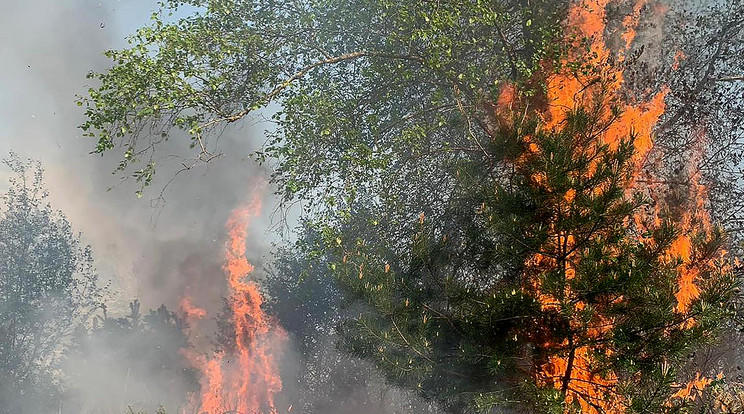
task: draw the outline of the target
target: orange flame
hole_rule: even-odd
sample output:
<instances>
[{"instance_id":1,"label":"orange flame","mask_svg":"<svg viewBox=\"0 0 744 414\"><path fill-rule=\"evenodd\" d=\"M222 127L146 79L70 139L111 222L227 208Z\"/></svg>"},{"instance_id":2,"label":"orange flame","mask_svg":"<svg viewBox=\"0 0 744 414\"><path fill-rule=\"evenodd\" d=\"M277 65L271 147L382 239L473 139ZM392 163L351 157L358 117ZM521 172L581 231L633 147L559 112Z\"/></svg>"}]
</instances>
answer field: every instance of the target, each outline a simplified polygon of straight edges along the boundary
<instances>
[{"instance_id":1,"label":"orange flame","mask_svg":"<svg viewBox=\"0 0 744 414\"><path fill-rule=\"evenodd\" d=\"M667 253L667 260L679 262L677 268L680 273L679 288L675 296L677 300L677 305L675 309L678 313L685 314L689 312L691 303L700 296L700 290L696 283L702 269L716 265L705 258L696 257L692 244L692 238L701 232L708 239L713 230L706 206L707 193L704 185L700 183L701 175L699 170L705 149L705 133L697 131L692 143L692 156L683 172L687 185L688 190L679 206L671 206L675 210L680 212L679 234ZM691 319L687 322L688 327L694 325L695 321Z\"/></svg>"},{"instance_id":2,"label":"orange flame","mask_svg":"<svg viewBox=\"0 0 744 414\"><path fill-rule=\"evenodd\" d=\"M588 42L588 53L569 58L582 60L601 71L582 75L562 71L548 78L547 98L548 106L544 119L546 129L554 129L565 121L567 112L578 106L589 104L596 88L605 88L608 95L614 98L618 97L624 82L622 69L610 63L611 53L604 40L606 10L609 0L583 0L573 4L569 11L566 24L568 35L583 42ZM611 372L596 372L592 348L582 345L572 350L566 341L566 353L551 356L548 362L539 367L537 375L539 380L558 389L565 388L565 399L568 404L578 403L584 413L623 413L621 398L616 394L617 376ZM667 91L660 91L650 101L635 105L614 102L621 110L620 114L598 138L614 149L624 138L634 135L636 168L640 169L642 162L653 147L653 127L665 110L664 99ZM625 49L620 52L620 60L636 35L634 29L638 22L640 11L646 1L638 0L632 13L623 22L626 32L622 35ZM596 317L588 333L590 337L599 337L610 329L614 322L602 317ZM558 299L538 292L543 308L557 307ZM565 244L569 252L574 242L571 235L562 235L557 244ZM607 111L601 117L610 121L615 115ZM570 193L564 197L568 205L576 194ZM574 271L570 267L566 271L566 277L571 278ZM576 303L577 310L586 307L584 303ZM541 256L537 261L546 261Z\"/></svg>"},{"instance_id":3,"label":"orange flame","mask_svg":"<svg viewBox=\"0 0 744 414\"><path fill-rule=\"evenodd\" d=\"M672 395L671 399L667 405L671 406L671 400L677 399L693 401L713 382L712 378L702 376L697 372L695 378L688 381L686 385L674 384L680 389ZM723 378L723 374L718 374L717 379L719 380Z\"/></svg>"},{"instance_id":4,"label":"orange flame","mask_svg":"<svg viewBox=\"0 0 744 414\"><path fill-rule=\"evenodd\" d=\"M548 79L548 101L549 107L546 117L546 129L554 128L565 120L566 111L573 109L578 105L587 104L592 97L594 86L604 81L603 86L607 88L610 96L618 96L624 82L622 67L609 64L611 53L604 40L606 8L610 0L582 0L572 6L567 17L568 34L589 42L589 53L584 53L579 56L570 56L576 60L581 59L595 68L601 68L602 74L580 76L570 73L558 73ZM636 156L641 161L653 147L653 128L665 109L664 99L668 91L662 90L649 101L634 105L617 103L621 110L619 117L602 136L603 141L612 146L617 145L621 139L627 138L632 132L635 136ZM626 28L626 34L633 33L632 37L628 37L626 48L620 52L624 53L635 35L633 28L627 25L637 24L637 19L631 16L624 21ZM640 0L636 6L639 11L645 1ZM609 119L612 115L607 113L603 115Z\"/></svg>"},{"instance_id":5,"label":"orange flame","mask_svg":"<svg viewBox=\"0 0 744 414\"><path fill-rule=\"evenodd\" d=\"M180 308L183 313L188 321L195 321L203 318L207 315L205 310L194 305L190 297L184 296L180 302Z\"/></svg>"},{"instance_id":6,"label":"orange flame","mask_svg":"<svg viewBox=\"0 0 744 414\"><path fill-rule=\"evenodd\" d=\"M570 8L566 22L567 41L576 46L568 58L573 62L586 62L592 71L574 73L566 69L547 77L546 109L542 112L543 128L548 130L557 128L566 121L567 112L582 106L590 106L598 91L603 91L620 110L618 115L608 108L600 115L609 125L597 138L614 149L624 139L633 135L635 150L635 169L631 186L639 188L642 168L654 145L653 134L655 125L665 110L666 88L655 94L647 101L635 104L624 102L621 98L624 81L622 63L636 35L635 29L648 0L636 0L632 12L623 21L622 47L615 55L615 61L604 39L606 10L610 0L577 0ZM595 352L611 353L611 349L599 350L584 346L575 347L566 340L563 344L551 344L567 351L551 357L537 368L536 376L539 382L565 391L565 399L568 404L578 403L584 413L624 413L624 402L616 389L618 379L614 372L599 372L596 367ZM666 254L668 261L678 263L679 274L676 311L681 314L689 313L691 303L701 295L697 280L701 271L693 250L692 241L694 230L701 230L707 234L711 233L710 221L705 208L705 189L700 183L699 171L693 170L699 165L704 146L697 153L699 159L690 160L688 175L690 184L689 205L683 210L679 235ZM512 85L503 87L495 106L498 123L505 122L516 93ZM541 291L539 283L527 275L529 289L533 289L543 309L559 309L559 299ZM614 321L596 315L589 325L588 338L600 338L613 327ZM527 263L527 269L558 266L554 259L536 253ZM643 222L660 223L660 200L656 200L655 211L651 213L652 217L635 217L636 226L643 228ZM555 244L570 252L574 242L571 234L555 234ZM575 270L568 264L564 270L566 279L574 278ZM544 185L546 181L544 176L532 176L535 185ZM563 196L568 206L575 197L575 192L570 191ZM531 153L539 150L526 136L525 140ZM704 387L708 382L701 380L686 388ZM689 318L682 327L688 328L694 325L694 319ZM580 302L573 304L577 310L583 309L586 304ZM650 186L644 190L652 194Z\"/></svg>"},{"instance_id":7,"label":"orange flame","mask_svg":"<svg viewBox=\"0 0 744 414\"><path fill-rule=\"evenodd\" d=\"M637 0L635 4L631 13L623 20L623 24L625 31L621 36L624 42L624 48L626 51L630 47L636 36L635 26L636 28L639 24L640 16L641 12L648 2L648 0Z\"/></svg>"},{"instance_id":8,"label":"orange flame","mask_svg":"<svg viewBox=\"0 0 744 414\"><path fill-rule=\"evenodd\" d=\"M286 333L279 327L275 326L262 309L263 299L256 283L245 278L254 271L254 266L245 258L247 229L250 221L260 213L260 201L257 197L247 207L234 210L227 223L229 240L226 245L224 270L226 274L230 294L228 303L232 310L231 321L235 329L234 350L223 350L210 357L192 353L187 355L195 366L202 372L200 397L194 402L199 408L199 413L216 414L231 412L245 414L276 413L274 397L283 387L278 373L277 360L280 346L286 339ZM182 307L189 318L200 318L206 314L203 310L193 307L189 298L182 299Z\"/></svg>"}]
</instances>

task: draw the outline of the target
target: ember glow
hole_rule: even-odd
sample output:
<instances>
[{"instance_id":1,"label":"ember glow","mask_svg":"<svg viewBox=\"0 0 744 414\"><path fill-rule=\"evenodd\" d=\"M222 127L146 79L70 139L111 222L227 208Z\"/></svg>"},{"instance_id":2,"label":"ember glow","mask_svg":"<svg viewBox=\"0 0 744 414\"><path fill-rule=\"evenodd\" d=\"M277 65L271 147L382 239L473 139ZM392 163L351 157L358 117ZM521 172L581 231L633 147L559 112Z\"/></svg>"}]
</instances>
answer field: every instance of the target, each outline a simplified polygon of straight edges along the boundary
<instances>
[{"instance_id":1,"label":"ember glow","mask_svg":"<svg viewBox=\"0 0 744 414\"><path fill-rule=\"evenodd\" d=\"M193 405L198 407L198 413L215 414L231 413L252 414L277 412L274 396L283 389L277 366L278 353L286 339L286 333L272 321L262 309L263 299L257 283L246 279L254 270L253 265L245 258L247 230L250 223L261 211L260 199L256 198L248 206L234 210L227 223L228 240L226 244L224 269L229 287L228 303L231 311L231 323L234 328L234 343L213 355L206 356L191 352L186 355L202 373L200 395L194 399ZM182 308L192 325L205 315L204 311L193 306L189 298L182 300Z\"/></svg>"}]
</instances>

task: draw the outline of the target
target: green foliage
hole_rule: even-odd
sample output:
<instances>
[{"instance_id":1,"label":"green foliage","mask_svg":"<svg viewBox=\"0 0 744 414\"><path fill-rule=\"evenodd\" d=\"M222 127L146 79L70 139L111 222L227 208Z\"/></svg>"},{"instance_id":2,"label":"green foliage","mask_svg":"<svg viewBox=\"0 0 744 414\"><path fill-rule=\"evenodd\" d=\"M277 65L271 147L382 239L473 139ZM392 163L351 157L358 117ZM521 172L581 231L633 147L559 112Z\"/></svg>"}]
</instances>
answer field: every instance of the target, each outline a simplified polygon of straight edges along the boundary
<instances>
[{"instance_id":1,"label":"green foliage","mask_svg":"<svg viewBox=\"0 0 744 414\"><path fill-rule=\"evenodd\" d=\"M318 233L306 225L300 237L294 245L278 249L268 275L263 284L269 297L267 312L277 317L279 323L289 334L297 358L282 366L281 371L284 387L282 398L302 413L354 412L361 414L377 414L382 412L431 413L440 413L435 403L423 400L410 391L387 384L372 364L338 349L339 337L335 329L342 320L354 314L354 310L343 307L345 302L338 281L328 275L328 261L322 250L322 242Z\"/></svg>"},{"instance_id":2,"label":"green foliage","mask_svg":"<svg viewBox=\"0 0 744 414\"><path fill-rule=\"evenodd\" d=\"M546 59L557 58L561 49L554 43L564 7L562 2L540 1L527 5L515 0L488 2L399 2L380 0L347 3L332 1L230 1L168 1L152 18L152 24L130 36L130 48L106 52L114 64L110 71L88 75L99 83L77 102L86 109L87 121L80 127L97 142L93 152L120 151L119 171L134 168L134 178L144 186L150 183L159 144L175 134L171 128L183 130L190 137L196 160L208 161L215 155L210 132L257 112L273 112L273 132L264 149L256 154L258 160L276 162L275 177L286 200L303 196L319 209L331 198L337 207L346 206L356 187L377 187L397 179L389 172L398 171L401 186L406 175L421 174L425 164L441 165L462 147L474 146L466 125L496 95L504 81L527 79ZM184 4L195 6L199 12L173 22L167 15Z\"/></svg>"},{"instance_id":3,"label":"green foliage","mask_svg":"<svg viewBox=\"0 0 744 414\"><path fill-rule=\"evenodd\" d=\"M556 131L541 131L537 117L527 116L516 125L494 127L494 104L506 83L516 84L524 95L540 100L540 70L558 66L566 45L560 41L560 22L567 2L538 1L408 2L373 0L350 3L336 2L171 0L131 39L129 49L107 52L114 65L108 72L90 75L100 83L79 100L88 118L81 128L97 142L94 152L120 151L119 172L129 171L144 187L152 181L159 143L184 130L199 162L215 157L214 132L253 113L272 113L273 128L257 160L273 164L279 194L287 204L300 199L321 242L304 252L318 267L327 266L360 301L351 308L362 315L342 326L347 348L377 364L391 381L444 403L453 413L509 405L537 412L576 411L564 403L571 384L555 387L535 375L552 358L570 359L580 349L590 349L597 381L615 376L629 411L661 412L685 409L685 401L668 402L687 350L715 340L734 281L726 266L706 268L702 294L685 315L674 311L679 266L663 256L680 232L678 211L669 211L660 223L640 229L631 218L650 206L642 197L628 196L633 155L632 136L613 149L591 138L606 126L595 108L576 108ZM680 80L675 97L678 113L692 118L679 140L687 145L686 131L698 127L697 111L684 99L701 97L717 69L735 67L720 63L742 25L732 18L715 37L697 36L705 51ZM696 260L708 262L724 241L722 232L694 235ZM195 15L169 23L168 13L186 4L199 8ZM593 66L580 61L565 64L575 73L592 74ZM559 239L571 235L575 244L568 252ZM712 158L728 154L740 158L730 144ZM705 165L726 172L729 160ZM602 319L613 320L611 328L595 332ZM542 294L556 299L550 307L539 301ZM538 150L530 151L526 136ZM719 119L713 111L706 119Z\"/></svg>"},{"instance_id":4,"label":"green foliage","mask_svg":"<svg viewBox=\"0 0 744 414\"><path fill-rule=\"evenodd\" d=\"M100 309L105 290L97 286L98 276L94 268L90 247L81 244L79 235L75 234L65 216L59 211L53 210L46 200L47 193L43 186L43 169L39 163L23 162L15 154L4 161L12 172L10 187L3 198L3 210L0 214L0 374L4 378L0 383L0 413L40 412L60 393L58 369L62 352L66 350L76 329L84 327L94 312Z\"/></svg>"},{"instance_id":5,"label":"green foliage","mask_svg":"<svg viewBox=\"0 0 744 414\"><path fill-rule=\"evenodd\" d=\"M598 131L606 129L604 97L598 97L599 106L578 109L568 114L565 123L554 130L543 130L532 120L501 129L493 135L493 152L481 162L451 172L458 180L444 214L432 221L422 214L409 240L410 248L401 249L386 240L380 242L355 229L329 233L327 242L337 259L330 267L365 306L359 317L342 325L348 350L374 361L391 381L438 400L454 412L469 410L486 412L496 405L547 413L578 409L565 405L565 396L574 394L591 406L620 401L629 412L673 412L684 407L686 400L670 400L678 374L690 349L712 343L727 316L726 304L736 283L726 264L701 265L701 296L694 301L688 313L675 311L680 265L664 255L680 233L673 215L646 229L629 224L650 205L641 197L628 195L634 169L633 136L613 147L597 141ZM585 351L592 362L572 369L591 370L598 395L588 396L577 373L568 370L546 374L550 360L580 358ZM698 264L714 263L723 238L715 232L696 236L695 255ZM500 159L501 167L484 168L492 159ZM515 148L505 156L504 147ZM351 220L360 221L356 210Z\"/></svg>"}]
</instances>

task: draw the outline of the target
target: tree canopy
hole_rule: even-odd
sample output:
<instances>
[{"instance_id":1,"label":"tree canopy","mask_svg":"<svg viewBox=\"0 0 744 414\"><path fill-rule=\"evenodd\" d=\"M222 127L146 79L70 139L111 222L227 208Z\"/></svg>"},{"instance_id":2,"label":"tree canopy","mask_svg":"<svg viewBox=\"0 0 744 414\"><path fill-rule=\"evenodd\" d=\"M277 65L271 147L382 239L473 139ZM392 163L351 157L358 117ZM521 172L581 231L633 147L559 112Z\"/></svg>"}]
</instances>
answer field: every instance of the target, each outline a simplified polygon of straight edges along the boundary
<instances>
[{"instance_id":1,"label":"tree canopy","mask_svg":"<svg viewBox=\"0 0 744 414\"><path fill-rule=\"evenodd\" d=\"M94 268L90 248L82 244L63 214L53 209L46 201L47 193L43 186L43 171L40 164L22 161L14 155L4 161L13 173L9 189L3 198L3 210L0 214L0 373L4 378L0 392L0 411L7 413L23 412L22 407L39 411L47 409L44 405L51 401L50 396L58 392L60 362L63 352L71 343L72 336L76 329L85 327L93 313L101 307L104 293L102 287L98 286L98 276Z\"/></svg>"},{"instance_id":2,"label":"tree canopy","mask_svg":"<svg viewBox=\"0 0 744 414\"><path fill-rule=\"evenodd\" d=\"M512 168L505 182L488 176L489 169L474 164L462 178L467 181L459 209L442 222L420 217L419 230L411 239L411 255L401 259L398 251L359 237L338 246L337 263L341 279L368 305L368 312L344 325L349 350L375 360L391 380L419 390L460 412L468 408L512 404L532 412L563 412L574 409L584 412L674 412L688 401L671 398L678 391L673 386L688 351L715 338L735 283L729 262L721 257L722 234L711 228L687 226L670 211L659 217L644 217L651 202L633 190L636 150L633 134L613 144L601 141L611 135L613 119L603 118L612 112L600 102L606 98L598 94L596 105L569 111L560 127L546 131L530 118L496 133L489 152ZM696 292L688 297L682 282L688 272L696 273ZM692 241L691 252L677 252L678 245Z\"/></svg>"},{"instance_id":3,"label":"tree canopy","mask_svg":"<svg viewBox=\"0 0 744 414\"><path fill-rule=\"evenodd\" d=\"M189 134L197 161L207 161L217 154L209 133L275 103L280 107L273 112L274 132L258 158L276 163L275 177L288 201L302 195L318 204L346 205L357 187L389 185L403 186L407 178L426 174L436 183L436 168L466 148L474 148L469 134L479 134L476 128L464 129L465 120L499 90L501 81L527 77L552 50L552 39L558 31L564 7L558 2L533 2L529 6L519 1L477 2L402 3L378 0L359 3L275 1L167 2L148 27L143 28L130 38L131 48L106 52L115 64L108 72L89 75L101 83L78 102L85 107L88 119L81 128L97 141L95 152L117 150L121 158L120 169L133 168L132 175L146 186L154 173L158 145L178 128ZM167 14L185 5L197 6L199 13L169 23Z\"/></svg>"},{"instance_id":4,"label":"tree canopy","mask_svg":"<svg viewBox=\"0 0 744 414\"><path fill-rule=\"evenodd\" d=\"M185 169L219 156L215 138L228 125L251 116L270 115L272 124L264 147L253 155L271 165L278 194L286 204L301 200L312 241L299 249L341 284L358 314L339 325L346 349L375 363L389 380L439 402L452 412L510 407L535 412L678 412L689 407L692 393L713 380L684 374L686 353L714 342L729 315L736 270L723 250L728 240L714 222L738 223L741 208L721 194L738 194L739 184L727 183L741 159L736 122L729 113L723 134L707 137L700 129L716 123L712 114L730 108L712 76L736 61L726 54L743 28L738 1L721 21L721 30L702 28L700 22L716 20L715 7L699 12L697 24L672 13L670 34L693 34L689 44L706 44L704 51L687 56L653 52L662 64L643 59L643 47L633 43L643 8L607 1L546 1L402 2L192 1L166 1L150 25L135 32L127 49L106 52L114 64L107 72L89 74L99 83L78 101L86 110L85 134L95 139L97 153L116 151L122 158L116 169L131 175L145 187L153 180L159 147L165 139L188 139L195 156ZM173 20L169 14L185 6L197 7L190 16ZM719 152L706 146L706 139L726 143ZM696 108L709 110L703 123L696 123Z\"/></svg>"}]
</instances>

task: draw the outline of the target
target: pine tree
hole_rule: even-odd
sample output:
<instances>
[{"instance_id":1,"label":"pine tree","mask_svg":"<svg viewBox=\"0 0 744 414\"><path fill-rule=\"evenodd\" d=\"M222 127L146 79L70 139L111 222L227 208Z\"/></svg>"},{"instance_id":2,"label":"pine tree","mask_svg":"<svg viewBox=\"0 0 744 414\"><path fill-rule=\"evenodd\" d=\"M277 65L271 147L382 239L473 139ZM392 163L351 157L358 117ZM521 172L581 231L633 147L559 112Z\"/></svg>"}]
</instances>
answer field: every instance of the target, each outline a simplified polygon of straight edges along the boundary
<instances>
[{"instance_id":1,"label":"pine tree","mask_svg":"<svg viewBox=\"0 0 744 414\"><path fill-rule=\"evenodd\" d=\"M332 266L365 306L359 317L343 325L347 348L375 362L391 380L446 403L452 412L510 406L534 412L675 412L690 402L690 392L707 384L711 380L698 378L685 387L679 386L679 370L689 350L712 341L726 315L726 303L735 284L732 270L721 249L725 241L723 233L707 223L704 214L682 214L699 202L687 196L662 205L639 182L639 160L645 146L639 133L621 134L625 121L609 80L597 80L557 121L539 107L537 96L509 98L507 107L496 108L491 137L481 163L467 162L453 172L461 182L444 221L430 223L422 213L409 257L402 257L384 244L371 245L363 239L337 243L340 260Z\"/></svg>"}]
</instances>

